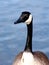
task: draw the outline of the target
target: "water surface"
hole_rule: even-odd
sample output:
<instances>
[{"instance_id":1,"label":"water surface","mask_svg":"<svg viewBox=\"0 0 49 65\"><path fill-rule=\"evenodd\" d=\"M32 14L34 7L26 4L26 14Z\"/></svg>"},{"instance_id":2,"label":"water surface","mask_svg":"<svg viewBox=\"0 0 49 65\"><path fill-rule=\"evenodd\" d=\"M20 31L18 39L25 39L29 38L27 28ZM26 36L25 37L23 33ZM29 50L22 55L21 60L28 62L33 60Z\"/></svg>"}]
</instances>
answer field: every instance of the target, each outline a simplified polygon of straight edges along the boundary
<instances>
[{"instance_id":1,"label":"water surface","mask_svg":"<svg viewBox=\"0 0 49 65\"><path fill-rule=\"evenodd\" d=\"M16 25L12 24L15 23L13 22L17 20L21 13L21 12L26 10L31 12L33 16L33 43L32 41L33 45L32 44L33 48L31 48L35 51L37 51L38 50L44 52L49 58L49 0L0 0L0 65L12 65L14 58L18 53L24 49L27 35L26 25L24 24L20 24Z\"/></svg>"}]
</instances>

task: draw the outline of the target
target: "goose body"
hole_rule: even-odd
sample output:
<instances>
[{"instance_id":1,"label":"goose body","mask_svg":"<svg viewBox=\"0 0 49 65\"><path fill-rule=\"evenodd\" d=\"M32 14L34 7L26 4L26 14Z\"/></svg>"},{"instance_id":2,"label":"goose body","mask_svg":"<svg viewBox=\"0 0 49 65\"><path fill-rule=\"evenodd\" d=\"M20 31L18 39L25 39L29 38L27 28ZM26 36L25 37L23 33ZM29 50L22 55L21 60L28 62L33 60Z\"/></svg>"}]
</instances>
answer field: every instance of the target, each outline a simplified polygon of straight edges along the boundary
<instances>
[{"instance_id":1,"label":"goose body","mask_svg":"<svg viewBox=\"0 0 49 65\"><path fill-rule=\"evenodd\" d=\"M13 23L15 24L23 22L26 23L27 27L27 38L25 47L24 51L20 52L16 57L13 63L13 65L49 65L49 61L47 57L44 53L40 52L41 51L32 52L32 22L33 18L30 12L24 11L26 12L22 12L22 13L18 20L15 22Z\"/></svg>"}]
</instances>

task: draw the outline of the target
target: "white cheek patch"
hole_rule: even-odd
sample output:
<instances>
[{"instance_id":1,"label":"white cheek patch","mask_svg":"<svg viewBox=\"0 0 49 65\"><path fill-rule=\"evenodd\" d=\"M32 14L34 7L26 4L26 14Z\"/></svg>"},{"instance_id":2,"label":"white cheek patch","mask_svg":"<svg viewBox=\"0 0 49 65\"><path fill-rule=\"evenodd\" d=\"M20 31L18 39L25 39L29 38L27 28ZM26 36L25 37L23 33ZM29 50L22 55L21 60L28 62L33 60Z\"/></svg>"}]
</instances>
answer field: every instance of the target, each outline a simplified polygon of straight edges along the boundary
<instances>
[{"instance_id":1,"label":"white cheek patch","mask_svg":"<svg viewBox=\"0 0 49 65\"><path fill-rule=\"evenodd\" d=\"M24 22L29 25L31 23L32 19L32 15L30 14L29 18Z\"/></svg>"}]
</instances>

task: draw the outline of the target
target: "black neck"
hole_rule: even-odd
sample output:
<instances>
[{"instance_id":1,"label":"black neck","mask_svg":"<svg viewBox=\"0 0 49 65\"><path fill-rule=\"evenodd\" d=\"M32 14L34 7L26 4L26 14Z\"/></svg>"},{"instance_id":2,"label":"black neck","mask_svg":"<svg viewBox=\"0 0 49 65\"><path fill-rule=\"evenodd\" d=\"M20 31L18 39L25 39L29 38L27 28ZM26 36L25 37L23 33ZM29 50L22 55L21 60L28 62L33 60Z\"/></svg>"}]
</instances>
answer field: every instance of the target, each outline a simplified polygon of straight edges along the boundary
<instances>
[{"instance_id":1,"label":"black neck","mask_svg":"<svg viewBox=\"0 0 49 65\"><path fill-rule=\"evenodd\" d=\"M31 51L32 53L32 20L31 22L28 26L27 24L27 38L26 45L24 51Z\"/></svg>"}]
</instances>

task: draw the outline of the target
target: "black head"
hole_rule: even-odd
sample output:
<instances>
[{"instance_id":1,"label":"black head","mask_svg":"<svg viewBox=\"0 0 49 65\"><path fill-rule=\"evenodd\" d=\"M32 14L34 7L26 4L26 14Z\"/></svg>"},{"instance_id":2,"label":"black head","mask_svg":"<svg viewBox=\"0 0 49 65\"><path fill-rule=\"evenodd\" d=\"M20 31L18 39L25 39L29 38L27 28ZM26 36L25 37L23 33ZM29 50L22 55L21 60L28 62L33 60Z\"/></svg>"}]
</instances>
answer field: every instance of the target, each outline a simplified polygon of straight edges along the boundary
<instances>
[{"instance_id":1,"label":"black head","mask_svg":"<svg viewBox=\"0 0 49 65\"><path fill-rule=\"evenodd\" d=\"M32 19L32 16L30 12L25 11L23 12L22 13L18 20L15 22L13 23L15 24L23 22L26 22L26 24L30 23Z\"/></svg>"}]
</instances>

